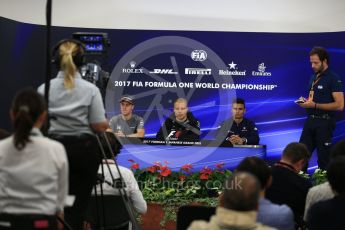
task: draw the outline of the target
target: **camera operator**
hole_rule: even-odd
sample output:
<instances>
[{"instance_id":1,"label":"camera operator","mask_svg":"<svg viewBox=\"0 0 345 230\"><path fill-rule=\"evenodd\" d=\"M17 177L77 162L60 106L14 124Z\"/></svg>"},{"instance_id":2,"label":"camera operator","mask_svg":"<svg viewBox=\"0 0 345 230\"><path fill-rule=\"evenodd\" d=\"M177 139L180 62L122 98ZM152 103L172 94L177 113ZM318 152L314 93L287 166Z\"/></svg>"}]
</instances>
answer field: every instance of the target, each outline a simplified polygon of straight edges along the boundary
<instances>
[{"instance_id":1,"label":"camera operator","mask_svg":"<svg viewBox=\"0 0 345 230\"><path fill-rule=\"evenodd\" d=\"M56 78L50 81L49 102L50 126L48 132L50 137L60 142L65 146L69 163L69 194L75 195L75 201L72 207L65 208L65 220L71 225L74 230L82 230L84 215L87 207L93 186L96 182L97 174L97 170L101 160L96 138L93 134L95 132L102 132L106 130L108 125L105 116L105 112L100 92L96 86L82 79L78 69L83 65L84 53L85 52L84 45L79 41L71 39L67 39L59 42L53 49L53 62L60 68ZM38 90L42 95L44 92L44 85L41 85Z\"/></svg>"}]
</instances>

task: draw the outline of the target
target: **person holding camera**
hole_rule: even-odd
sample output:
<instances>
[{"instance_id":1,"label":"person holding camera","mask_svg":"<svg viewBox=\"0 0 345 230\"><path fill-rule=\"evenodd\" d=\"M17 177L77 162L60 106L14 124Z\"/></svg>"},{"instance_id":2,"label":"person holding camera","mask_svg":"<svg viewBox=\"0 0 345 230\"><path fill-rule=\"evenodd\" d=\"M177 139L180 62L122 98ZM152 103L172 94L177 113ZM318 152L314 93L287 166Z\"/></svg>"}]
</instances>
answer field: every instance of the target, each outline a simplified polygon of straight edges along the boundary
<instances>
[{"instance_id":1,"label":"person holding camera","mask_svg":"<svg viewBox=\"0 0 345 230\"><path fill-rule=\"evenodd\" d=\"M94 133L103 132L107 129L108 125L105 116L105 111L99 89L96 86L82 78L79 72L79 68L84 64L84 45L76 40L70 39L66 39L59 42L53 49L53 62L60 68L56 78L50 81L49 104L50 126L48 132L50 137L62 143L66 148L69 164L69 194L74 195L75 199L74 203L72 207L65 208L65 220L71 225L74 230L81 230L83 227L84 214L87 208L92 189L96 182L98 167L101 161L98 145ZM41 85L38 89L40 93L44 94L45 85Z\"/></svg>"}]
</instances>

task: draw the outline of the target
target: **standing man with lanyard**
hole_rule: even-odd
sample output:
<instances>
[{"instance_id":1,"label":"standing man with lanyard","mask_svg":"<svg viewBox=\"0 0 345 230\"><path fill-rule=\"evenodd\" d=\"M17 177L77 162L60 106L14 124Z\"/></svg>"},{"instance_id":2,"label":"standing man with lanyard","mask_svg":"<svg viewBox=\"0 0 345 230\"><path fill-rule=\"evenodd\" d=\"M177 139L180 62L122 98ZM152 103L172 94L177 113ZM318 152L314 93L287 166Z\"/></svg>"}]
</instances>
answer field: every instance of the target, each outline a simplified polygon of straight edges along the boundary
<instances>
[{"instance_id":1,"label":"standing man with lanyard","mask_svg":"<svg viewBox=\"0 0 345 230\"><path fill-rule=\"evenodd\" d=\"M311 66L315 74L312 76L308 87L309 91L309 99L301 98L299 99L303 102L299 104L302 108L306 108L308 116L303 128L303 130L300 138L300 142L305 144L310 152L311 154L315 148L317 149L318 161L318 166L322 169L326 169L329 159L329 152L331 147L334 128L335 128L335 120L334 115L337 110L342 111L344 108L344 97L342 83L340 77L329 69L329 55L325 48L321 47L314 47L310 53L310 60Z\"/></svg>"}]
</instances>

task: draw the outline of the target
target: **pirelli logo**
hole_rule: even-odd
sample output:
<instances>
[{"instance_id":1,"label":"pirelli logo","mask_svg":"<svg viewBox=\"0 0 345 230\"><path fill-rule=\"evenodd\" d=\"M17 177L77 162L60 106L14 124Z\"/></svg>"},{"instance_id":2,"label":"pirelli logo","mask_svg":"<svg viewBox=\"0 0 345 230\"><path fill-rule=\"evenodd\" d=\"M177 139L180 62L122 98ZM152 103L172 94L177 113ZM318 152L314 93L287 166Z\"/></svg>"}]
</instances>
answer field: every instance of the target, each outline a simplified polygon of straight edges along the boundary
<instances>
[{"instance_id":1,"label":"pirelli logo","mask_svg":"<svg viewBox=\"0 0 345 230\"><path fill-rule=\"evenodd\" d=\"M188 75L210 75L212 74L212 70L211 69L201 68L185 68L185 74Z\"/></svg>"}]
</instances>

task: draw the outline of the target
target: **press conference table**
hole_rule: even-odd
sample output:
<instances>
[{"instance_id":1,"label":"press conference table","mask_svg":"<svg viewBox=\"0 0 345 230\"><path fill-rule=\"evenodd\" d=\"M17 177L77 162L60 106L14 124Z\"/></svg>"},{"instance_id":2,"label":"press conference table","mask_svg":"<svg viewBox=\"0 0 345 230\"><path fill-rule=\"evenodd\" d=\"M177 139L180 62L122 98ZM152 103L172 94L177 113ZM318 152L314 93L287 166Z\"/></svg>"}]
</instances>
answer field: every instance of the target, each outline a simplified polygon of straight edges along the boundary
<instances>
[{"instance_id":1,"label":"press conference table","mask_svg":"<svg viewBox=\"0 0 345 230\"><path fill-rule=\"evenodd\" d=\"M266 158L266 146L262 145L221 146L220 147L218 142L205 140L200 142L191 143L171 142L167 143L153 139L144 139L138 140L120 141L124 144L121 152L117 157L118 164L128 168L133 164L128 160L132 160L137 163L138 163L140 168L145 168L151 166L156 162L159 162L164 165L167 164L170 169L177 171L184 165L189 163L193 165L193 170L198 171L206 166L213 169L217 163L223 162L225 168L232 169L236 168L240 161L246 157L251 156L262 158Z\"/></svg>"}]
</instances>

